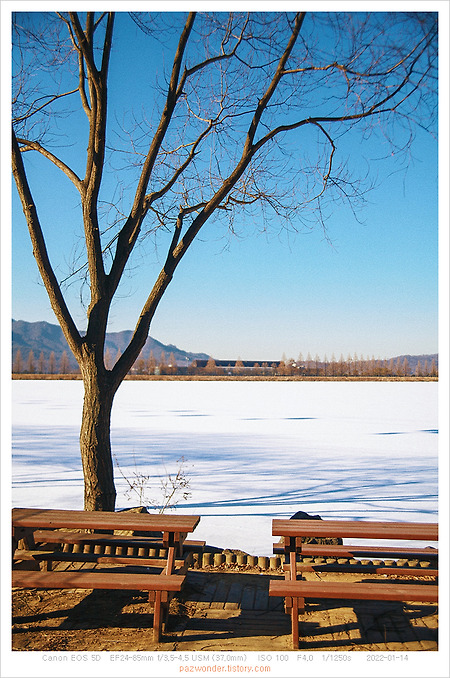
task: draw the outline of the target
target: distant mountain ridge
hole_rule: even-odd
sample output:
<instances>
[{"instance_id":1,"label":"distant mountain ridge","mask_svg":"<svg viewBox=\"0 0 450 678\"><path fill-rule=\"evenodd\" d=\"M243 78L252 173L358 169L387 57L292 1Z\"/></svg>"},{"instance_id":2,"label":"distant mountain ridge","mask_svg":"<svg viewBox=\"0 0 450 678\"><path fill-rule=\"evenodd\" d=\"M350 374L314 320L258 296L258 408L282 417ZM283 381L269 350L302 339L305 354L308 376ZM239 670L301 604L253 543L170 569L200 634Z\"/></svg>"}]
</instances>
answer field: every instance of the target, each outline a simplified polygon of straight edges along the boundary
<instances>
[{"instance_id":1,"label":"distant mountain ridge","mask_svg":"<svg viewBox=\"0 0 450 678\"><path fill-rule=\"evenodd\" d=\"M49 360L50 353L54 352L55 359L58 365L65 350L71 367L75 368L77 364L60 327L44 321L32 322L12 319L12 353L13 359L19 349L23 360L25 364L31 350L36 361L42 351L46 360ZM209 355L205 353L196 353L184 351L172 344L166 345L149 336L142 352L142 358L147 359L152 351L157 363L164 351L167 361L172 352L178 365L188 366L194 359L208 359ZM106 333L105 351L108 348L113 362L119 352L123 353L131 338L133 333L130 329L125 331Z\"/></svg>"},{"instance_id":2,"label":"distant mountain ridge","mask_svg":"<svg viewBox=\"0 0 450 678\"><path fill-rule=\"evenodd\" d=\"M71 368L76 369L77 363L70 350L59 325L55 325L44 321L32 322L12 319L12 358L20 350L24 364L26 364L29 352L33 351L35 361L38 361L39 355L43 352L45 360L49 359L50 353L54 352L56 361L58 365L64 350L68 357ZM172 344L167 345L149 336L142 352L142 356L146 361L152 351L156 361L159 362L163 351L167 361L172 353L178 366L188 366L195 360L208 360L209 355L201 352L197 353L185 351ZM124 330L119 332L111 332L106 334L105 350L108 349L113 362L118 353L124 351L132 336L132 330ZM407 359L411 374L414 374L419 360L423 369L427 360L429 368L432 361L438 366L438 353L432 354L410 355L400 355L387 359L402 363Z\"/></svg>"}]
</instances>

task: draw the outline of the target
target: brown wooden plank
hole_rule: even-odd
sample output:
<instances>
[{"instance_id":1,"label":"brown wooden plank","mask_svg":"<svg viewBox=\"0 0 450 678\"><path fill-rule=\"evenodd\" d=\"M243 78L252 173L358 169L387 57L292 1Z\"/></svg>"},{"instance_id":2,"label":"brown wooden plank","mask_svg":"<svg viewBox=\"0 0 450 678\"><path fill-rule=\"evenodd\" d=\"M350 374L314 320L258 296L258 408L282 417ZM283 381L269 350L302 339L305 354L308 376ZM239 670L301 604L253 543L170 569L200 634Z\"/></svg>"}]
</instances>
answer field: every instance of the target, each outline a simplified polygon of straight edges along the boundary
<instances>
[{"instance_id":1,"label":"brown wooden plank","mask_svg":"<svg viewBox=\"0 0 450 678\"><path fill-rule=\"evenodd\" d=\"M433 559L438 559L438 550L430 547L421 548L407 547L365 546L314 544L301 544L301 553L305 556L314 556L319 555L343 558L364 557L372 557L401 558L405 557L410 558L416 558ZM279 553L284 553L285 549L284 544L276 543L274 546L274 552Z\"/></svg>"},{"instance_id":2,"label":"brown wooden plank","mask_svg":"<svg viewBox=\"0 0 450 678\"><path fill-rule=\"evenodd\" d=\"M36 542L43 543L88 543L101 543L107 545L116 545L123 544L128 546L131 542L143 547L154 547L158 543L162 546L162 539L155 537L137 537L130 535L120 535L94 534L83 532L73 532L56 529L54 530L35 530L34 535Z\"/></svg>"},{"instance_id":3,"label":"brown wooden plank","mask_svg":"<svg viewBox=\"0 0 450 678\"><path fill-rule=\"evenodd\" d=\"M73 532L54 529L56 530L34 530L34 536L36 543L63 543L76 544L80 543L91 544L102 544L110 546L122 545L131 546L138 548L164 548L162 538L154 537L147 537L127 535L117 535L91 534L83 532ZM185 550L203 549L207 542L200 540L186 540L182 543Z\"/></svg>"},{"instance_id":4,"label":"brown wooden plank","mask_svg":"<svg viewBox=\"0 0 450 678\"><path fill-rule=\"evenodd\" d=\"M395 582L389 583L365 583L321 582L282 580L272 580L269 585L269 595L284 597L302 597L311 599L320 598L327 599L366 600L418 601L427 602L438 602L438 585L419 584L420 585Z\"/></svg>"},{"instance_id":5,"label":"brown wooden plank","mask_svg":"<svg viewBox=\"0 0 450 678\"><path fill-rule=\"evenodd\" d=\"M34 508L13 508L12 513L13 525L19 527L43 528L104 529L174 532L188 533L193 531L200 521L200 517L187 515L151 514L124 512L112 512L44 509Z\"/></svg>"},{"instance_id":6,"label":"brown wooden plank","mask_svg":"<svg viewBox=\"0 0 450 678\"><path fill-rule=\"evenodd\" d=\"M37 550L17 549L13 555L13 560L27 560L44 561L48 560L53 561L82 562L97 562L99 555L91 553L69 553L61 551L43 551Z\"/></svg>"},{"instance_id":7,"label":"brown wooden plank","mask_svg":"<svg viewBox=\"0 0 450 678\"><path fill-rule=\"evenodd\" d=\"M34 572L21 570L12 572L12 583L14 587L50 589L54 588L71 589L100 589L123 590L133 590L180 591L185 578L181 575L164 575L120 573L98 573L84 570L80 571L62 572L55 571L51 572Z\"/></svg>"},{"instance_id":8,"label":"brown wooden plank","mask_svg":"<svg viewBox=\"0 0 450 678\"><path fill-rule=\"evenodd\" d=\"M274 519L272 523L272 535L276 536L295 537L349 537L367 539L398 539L428 541L438 541L438 523L412 523L365 521L310 520Z\"/></svg>"},{"instance_id":9,"label":"brown wooden plank","mask_svg":"<svg viewBox=\"0 0 450 678\"><path fill-rule=\"evenodd\" d=\"M166 568L167 562L165 559L128 556L100 556L96 557L99 564L118 564L138 566L149 567L157 567ZM175 569L187 568L186 562L180 558L174 561Z\"/></svg>"},{"instance_id":10,"label":"brown wooden plank","mask_svg":"<svg viewBox=\"0 0 450 678\"><path fill-rule=\"evenodd\" d=\"M166 559L135 556L116 556L88 553L68 553L60 551L34 551L22 549L17 549L13 557L14 561L26 560L31 561L82 562L103 564L126 565L148 567L160 567L162 569L166 568L167 564ZM189 569L185 559L176 559L174 563L174 570Z\"/></svg>"}]
</instances>

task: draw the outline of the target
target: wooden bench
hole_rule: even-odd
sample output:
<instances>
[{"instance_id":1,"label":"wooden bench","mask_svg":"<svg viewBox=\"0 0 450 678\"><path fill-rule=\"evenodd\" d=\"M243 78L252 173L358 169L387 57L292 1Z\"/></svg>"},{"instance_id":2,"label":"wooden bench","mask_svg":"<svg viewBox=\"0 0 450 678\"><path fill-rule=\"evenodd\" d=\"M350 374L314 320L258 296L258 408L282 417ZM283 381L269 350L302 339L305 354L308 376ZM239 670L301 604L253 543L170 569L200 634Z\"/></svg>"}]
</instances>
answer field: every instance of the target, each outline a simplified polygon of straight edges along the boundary
<instances>
[{"instance_id":1,"label":"wooden bench","mask_svg":"<svg viewBox=\"0 0 450 678\"><path fill-rule=\"evenodd\" d=\"M149 592L149 601L154 603L154 617L153 630L155 641L159 642L163 625L167 617L171 597L182 588L187 567L185 543L187 534L193 531L201 518L197 516L172 515L125 512L96 512L38 509L12 509L13 542L13 586L28 588L67 588L144 590ZM53 561L64 564L83 563L89 569L64 571L52 570ZM156 552L156 548L163 548L166 557L150 557L150 551ZM202 542L192 541L189 546L193 548L201 548ZM41 571L41 563L47 571ZM102 533L91 533L98 529Z\"/></svg>"},{"instance_id":2,"label":"wooden bench","mask_svg":"<svg viewBox=\"0 0 450 678\"><path fill-rule=\"evenodd\" d=\"M299 613L304 611L304 598L315 599L366 600L407 601L438 602L438 586L426 584L390 583L378 582L374 583L362 582L352 582L348 583L298 580L272 580L269 584L269 596L278 596L287 598L292 601L290 608L291 620L292 646L294 650L299 648Z\"/></svg>"},{"instance_id":3,"label":"wooden bench","mask_svg":"<svg viewBox=\"0 0 450 678\"><path fill-rule=\"evenodd\" d=\"M272 535L282 537L282 542L275 545L276 550L283 549L285 556L285 581L271 581L268 595L285 597L285 611L291 614L293 647L298 649L298 613L304 610L304 598L325 598L391 600L408 600L437 601L437 585L420 584L413 586L397 580L388 583L383 579L374 583L361 582L347 583L303 581L301 572L327 571L334 572L354 572L381 575L408 575L416 577L427 575L432 578L438 577L437 561L438 551L433 547L382 546L369 544L353 546L322 543L311 543L310 539L345 538L372 540L438 542L438 524L361 521L347 521L275 519L272 526ZM364 561L368 558L388 557L396 562L390 566ZM427 567L412 566L401 562L413 558L427 563ZM306 562L305 558L318 557L329 562ZM406 594L413 597L404 598ZM300 580L296 579L300 572ZM348 563L349 558L354 562Z\"/></svg>"},{"instance_id":4,"label":"wooden bench","mask_svg":"<svg viewBox=\"0 0 450 678\"><path fill-rule=\"evenodd\" d=\"M12 587L44 589L84 589L149 591L149 599L153 604L153 638L156 643L160 642L163 625L168 614L169 593L180 592L185 576L173 575L130 574L125 575L119 573L95 572L87 570L80 570L68 572L42 572L22 570L13 570L12 575Z\"/></svg>"}]
</instances>

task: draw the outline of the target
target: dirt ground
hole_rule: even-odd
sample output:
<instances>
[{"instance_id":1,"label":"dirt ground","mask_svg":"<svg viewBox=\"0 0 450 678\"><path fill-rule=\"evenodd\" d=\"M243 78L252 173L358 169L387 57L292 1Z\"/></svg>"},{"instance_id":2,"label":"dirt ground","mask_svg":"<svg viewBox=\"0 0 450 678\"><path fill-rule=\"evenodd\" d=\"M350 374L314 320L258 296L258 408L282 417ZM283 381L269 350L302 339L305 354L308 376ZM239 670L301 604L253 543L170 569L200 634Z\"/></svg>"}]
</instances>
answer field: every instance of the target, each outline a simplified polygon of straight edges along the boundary
<instances>
[{"instance_id":1,"label":"dirt ground","mask_svg":"<svg viewBox=\"0 0 450 678\"><path fill-rule=\"evenodd\" d=\"M12 597L12 649L18 651L124 651L131 652L154 651L232 651L236 650L263 651L291 650L290 619L284 612L282 599L268 597L269 578L283 575L278 572L262 572L257 569L238 569L212 568L207 570L189 570L185 586L179 598L172 600L169 621L161 643L155 644L152 637L152 611L144 593L128 591L38 590L13 589ZM436 605L371 601L309 601L304 615L300 619L300 650L337 651L436 651L438 647L438 617ZM346 581L363 581L369 578L351 574L321 574L319 578ZM316 573L308 574L308 578L318 577Z\"/></svg>"}]
</instances>

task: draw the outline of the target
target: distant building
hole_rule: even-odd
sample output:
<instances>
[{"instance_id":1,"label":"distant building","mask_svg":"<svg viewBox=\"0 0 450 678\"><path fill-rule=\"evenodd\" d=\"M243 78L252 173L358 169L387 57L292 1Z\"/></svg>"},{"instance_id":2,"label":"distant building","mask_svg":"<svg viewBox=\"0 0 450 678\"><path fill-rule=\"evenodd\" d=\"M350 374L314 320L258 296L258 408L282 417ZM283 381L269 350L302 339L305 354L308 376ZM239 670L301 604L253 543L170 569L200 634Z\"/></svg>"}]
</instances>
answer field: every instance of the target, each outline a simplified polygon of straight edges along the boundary
<instances>
[{"instance_id":1,"label":"distant building","mask_svg":"<svg viewBox=\"0 0 450 678\"><path fill-rule=\"evenodd\" d=\"M245 361L239 360L214 360L214 365L217 370L226 375L227 373L229 375L239 373L243 374L248 373L255 373L255 371L260 370L266 374L273 374L280 367L280 361L269 362L265 361L243 360ZM191 367L193 369L203 370L211 367L211 362L203 359L197 359L192 362Z\"/></svg>"}]
</instances>

